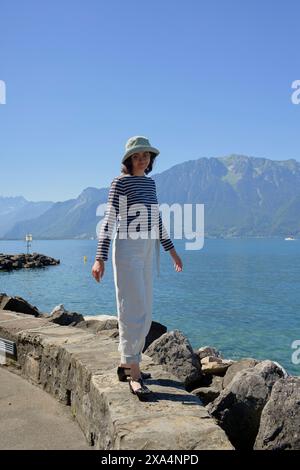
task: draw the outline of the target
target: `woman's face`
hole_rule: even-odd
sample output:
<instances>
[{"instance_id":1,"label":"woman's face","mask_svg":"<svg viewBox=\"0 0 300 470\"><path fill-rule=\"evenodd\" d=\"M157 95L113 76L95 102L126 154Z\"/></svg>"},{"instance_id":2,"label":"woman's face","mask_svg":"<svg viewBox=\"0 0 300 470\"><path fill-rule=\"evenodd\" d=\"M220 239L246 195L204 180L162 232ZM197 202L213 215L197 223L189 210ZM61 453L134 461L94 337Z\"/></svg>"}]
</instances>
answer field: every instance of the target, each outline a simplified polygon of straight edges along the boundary
<instances>
[{"instance_id":1,"label":"woman's face","mask_svg":"<svg viewBox=\"0 0 300 470\"><path fill-rule=\"evenodd\" d=\"M133 154L131 157L132 161L133 171L140 170L138 171L142 170L145 171L147 168L150 162L151 155L149 151L144 151L146 152L141 152Z\"/></svg>"}]
</instances>

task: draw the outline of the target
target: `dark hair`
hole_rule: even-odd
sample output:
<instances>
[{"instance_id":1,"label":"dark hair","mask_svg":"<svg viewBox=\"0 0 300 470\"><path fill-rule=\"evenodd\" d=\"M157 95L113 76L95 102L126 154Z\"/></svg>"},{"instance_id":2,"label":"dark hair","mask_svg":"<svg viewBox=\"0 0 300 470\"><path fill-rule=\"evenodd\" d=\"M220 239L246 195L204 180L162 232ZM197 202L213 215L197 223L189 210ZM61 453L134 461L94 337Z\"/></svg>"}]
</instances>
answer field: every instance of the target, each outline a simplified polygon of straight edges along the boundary
<instances>
[{"instance_id":1,"label":"dark hair","mask_svg":"<svg viewBox=\"0 0 300 470\"><path fill-rule=\"evenodd\" d=\"M133 171L132 159L130 155L121 166L121 172L124 174L128 174L133 175L132 171ZM145 170L145 174L147 174L151 172L153 168L153 164L155 159L157 155L151 152L150 153L150 162L148 166Z\"/></svg>"}]
</instances>

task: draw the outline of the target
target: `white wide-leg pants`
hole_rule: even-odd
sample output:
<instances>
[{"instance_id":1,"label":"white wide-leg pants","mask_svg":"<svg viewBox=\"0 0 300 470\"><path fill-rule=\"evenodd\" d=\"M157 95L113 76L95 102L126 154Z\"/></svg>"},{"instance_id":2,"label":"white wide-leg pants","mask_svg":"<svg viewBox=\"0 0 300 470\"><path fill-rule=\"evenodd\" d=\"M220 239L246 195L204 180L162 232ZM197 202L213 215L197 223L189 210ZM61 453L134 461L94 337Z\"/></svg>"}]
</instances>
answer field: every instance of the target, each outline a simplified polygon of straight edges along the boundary
<instances>
[{"instance_id":1,"label":"white wide-leg pants","mask_svg":"<svg viewBox=\"0 0 300 470\"><path fill-rule=\"evenodd\" d=\"M150 232L139 232L147 234L147 238L141 238L133 239L129 236L125 239L119 238L116 231L112 245L112 259L116 298L119 329L119 343L118 350L121 355L121 363L127 363L129 364L141 362L146 337L150 329L152 320L153 290L153 258L156 240L150 237Z\"/></svg>"}]
</instances>

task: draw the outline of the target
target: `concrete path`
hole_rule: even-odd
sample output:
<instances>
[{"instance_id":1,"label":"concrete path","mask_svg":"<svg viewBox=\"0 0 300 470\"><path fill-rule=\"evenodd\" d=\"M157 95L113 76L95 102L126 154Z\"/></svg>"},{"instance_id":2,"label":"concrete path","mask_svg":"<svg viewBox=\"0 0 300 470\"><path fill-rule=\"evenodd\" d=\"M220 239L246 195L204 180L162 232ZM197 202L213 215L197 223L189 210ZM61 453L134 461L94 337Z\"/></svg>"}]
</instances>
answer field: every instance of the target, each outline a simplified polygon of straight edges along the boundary
<instances>
[{"instance_id":1,"label":"concrete path","mask_svg":"<svg viewBox=\"0 0 300 470\"><path fill-rule=\"evenodd\" d=\"M71 449L92 450L75 420L71 416L69 407L60 403L54 398L47 393L2 366L0 369L0 450L14 449L37 450Z\"/></svg>"}]
</instances>

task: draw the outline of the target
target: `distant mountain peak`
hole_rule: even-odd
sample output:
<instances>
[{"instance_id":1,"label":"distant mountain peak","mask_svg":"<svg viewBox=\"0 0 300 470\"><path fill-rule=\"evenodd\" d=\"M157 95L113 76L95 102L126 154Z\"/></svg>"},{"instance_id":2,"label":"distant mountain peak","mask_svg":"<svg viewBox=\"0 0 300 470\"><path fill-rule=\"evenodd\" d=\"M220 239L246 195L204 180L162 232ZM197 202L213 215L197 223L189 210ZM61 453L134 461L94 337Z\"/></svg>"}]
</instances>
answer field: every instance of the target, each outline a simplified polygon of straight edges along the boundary
<instances>
[{"instance_id":1,"label":"distant mountain peak","mask_svg":"<svg viewBox=\"0 0 300 470\"><path fill-rule=\"evenodd\" d=\"M286 233L300 234L300 162L292 159L278 161L262 157L249 156L244 154L234 153L218 157L203 157L178 163L160 173L151 174L156 183L159 203L175 204L202 203L205 207L205 236L219 237L244 236L259 236L286 235ZM99 220L96 214L97 205L107 202L108 187L99 188L87 187L76 198L54 204L42 214L25 221L20 218L13 228L5 233L6 238L22 238L28 229L35 238L89 238L95 235L95 228ZM6 215L1 221L8 221Z\"/></svg>"}]
</instances>

